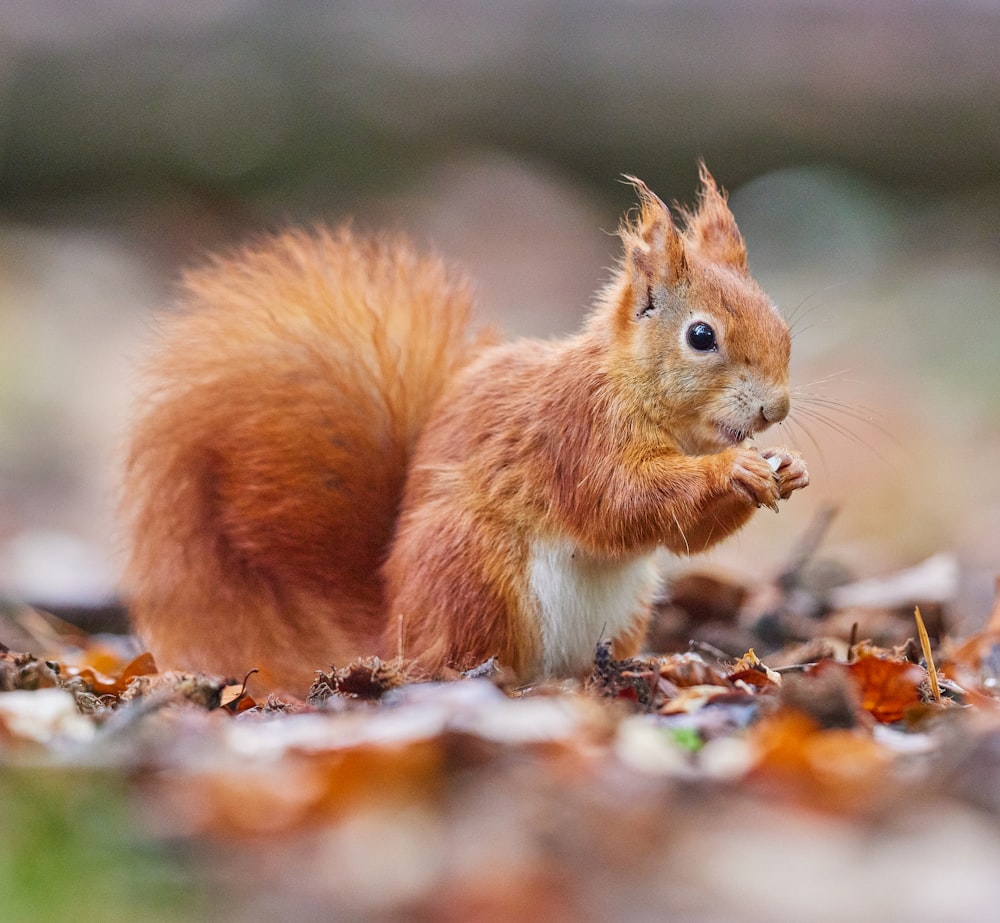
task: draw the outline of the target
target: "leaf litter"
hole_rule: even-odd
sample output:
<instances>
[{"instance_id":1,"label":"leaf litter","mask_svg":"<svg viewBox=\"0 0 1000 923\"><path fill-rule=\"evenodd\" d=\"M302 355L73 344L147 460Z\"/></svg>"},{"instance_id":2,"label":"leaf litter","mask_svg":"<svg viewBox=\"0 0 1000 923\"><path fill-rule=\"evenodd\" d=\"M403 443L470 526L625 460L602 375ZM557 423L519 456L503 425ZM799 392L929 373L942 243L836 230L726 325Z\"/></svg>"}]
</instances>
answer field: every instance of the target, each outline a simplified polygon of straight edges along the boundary
<instances>
[{"instance_id":1,"label":"leaf litter","mask_svg":"<svg viewBox=\"0 0 1000 923\"><path fill-rule=\"evenodd\" d=\"M213 919L490 920L690 919L697 920L985 919L1000 894L1000 604L980 632L957 640L947 632L949 600L925 568L887 577L870 606L857 601L864 593L810 565L818 538L781 575L759 586L742 586L723 574L689 573L674 580L650 630L650 646L663 652L616 660L610 642L598 641L589 678L518 687L495 661L462 675L428 678L407 661L369 659L319 670L305 699L253 698L253 679L160 672L149 655L109 638L82 639L44 656L0 651L0 764L9 772L111 773L131 805L129 836L159 847L183 848L182 873L206 901ZM180 902L162 918L193 919L207 910ZM8 830L8 852L22 840Z\"/></svg>"}]
</instances>

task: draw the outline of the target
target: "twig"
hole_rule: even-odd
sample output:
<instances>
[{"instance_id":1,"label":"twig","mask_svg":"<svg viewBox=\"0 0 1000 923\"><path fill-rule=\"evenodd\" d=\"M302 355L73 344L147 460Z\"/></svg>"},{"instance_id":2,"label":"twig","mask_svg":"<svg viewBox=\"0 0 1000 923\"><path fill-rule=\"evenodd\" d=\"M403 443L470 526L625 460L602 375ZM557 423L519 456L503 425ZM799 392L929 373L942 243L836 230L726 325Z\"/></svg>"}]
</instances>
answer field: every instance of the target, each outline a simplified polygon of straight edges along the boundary
<instances>
[{"instance_id":1,"label":"twig","mask_svg":"<svg viewBox=\"0 0 1000 923\"><path fill-rule=\"evenodd\" d=\"M797 552L780 574L777 581L780 586L786 590L796 587L800 581L802 572L821 544L837 511L836 507L832 505L825 505L816 513L802 538L798 544Z\"/></svg>"}]
</instances>

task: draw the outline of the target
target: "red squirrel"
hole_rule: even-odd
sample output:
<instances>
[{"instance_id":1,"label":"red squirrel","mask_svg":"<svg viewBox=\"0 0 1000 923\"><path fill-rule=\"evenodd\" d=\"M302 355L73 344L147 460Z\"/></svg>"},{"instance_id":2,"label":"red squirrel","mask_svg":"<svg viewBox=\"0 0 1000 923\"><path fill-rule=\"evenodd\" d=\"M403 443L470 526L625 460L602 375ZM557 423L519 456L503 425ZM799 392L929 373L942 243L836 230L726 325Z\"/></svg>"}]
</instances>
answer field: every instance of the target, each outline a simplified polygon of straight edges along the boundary
<instances>
[{"instance_id":1,"label":"red squirrel","mask_svg":"<svg viewBox=\"0 0 1000 923\"><path fill-rule=\"evenodd\" d=\"M656 548L693 555L731 535L761 506L773 507L810 481L802 458L783 448L757 449L748 439L789 414L789 328L777 309L748 273L746 248L724 195L703 165L698 206L677 216L637 178L629 177L641 204L620 226L624 255L579 333L561 340L497 343L469 325L473 298L467 279L400 239L362 236L349 229L281 233L186 275L178 312L164 316L146 372L146 398L130 433L123 490L130 551L122 584L137 631L161 666L240 676L255 666L266 688L304 691L318 669L366 655L403 656L434 676L496 658L523 680L585 673L603 636L621 657L639 651L657 586Z\"/></svg>"}]
</instances>

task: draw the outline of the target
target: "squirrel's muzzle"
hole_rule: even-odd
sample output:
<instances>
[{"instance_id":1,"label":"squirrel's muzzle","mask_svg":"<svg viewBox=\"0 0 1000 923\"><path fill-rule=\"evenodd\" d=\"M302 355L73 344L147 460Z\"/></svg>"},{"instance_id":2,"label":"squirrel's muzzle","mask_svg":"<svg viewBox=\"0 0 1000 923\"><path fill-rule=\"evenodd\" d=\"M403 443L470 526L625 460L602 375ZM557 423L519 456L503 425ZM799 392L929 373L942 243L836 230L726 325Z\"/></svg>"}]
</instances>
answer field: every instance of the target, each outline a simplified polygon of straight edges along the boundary
<instances>
[{"instance_id":1,"label":"squirrel's muzzle","mask_svg":"<svg viewBox=\"0 0 1000 923\"><path fill-rule=\"evenodd\" d=\"M760 414L767 425L781 422L787 417L790 409L790 398L787 391L782 391L770 397L766 402L761 405Z\"/></svg>"}]
</instances>

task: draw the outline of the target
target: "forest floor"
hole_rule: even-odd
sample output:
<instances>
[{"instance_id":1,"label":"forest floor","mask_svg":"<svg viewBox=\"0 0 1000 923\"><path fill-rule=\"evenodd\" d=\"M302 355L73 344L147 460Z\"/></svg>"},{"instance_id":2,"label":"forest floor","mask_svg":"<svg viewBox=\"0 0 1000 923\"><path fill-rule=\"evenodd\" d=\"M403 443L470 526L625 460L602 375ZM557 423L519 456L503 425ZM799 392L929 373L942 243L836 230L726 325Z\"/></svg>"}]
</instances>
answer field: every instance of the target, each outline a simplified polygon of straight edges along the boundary
<instances>
[{"instance_id":1,"label":"forest floor","mask_svg":"<svg viewBox=\"0 0 1000 923\"><path fill-rule=\"evenodd\" d=\"M648 640L659 653L619 662L599 643L588 680L517 687L497 665L431 682L405 662L365 661L321 671L304 700L253 699L240 679L160 673L127 636L87 636L37 610L10 610L4 618L44 654L0 652L0 886L6 921L117 920L571 921L594 920L786 921L986 920L1000 901L1000 609L971 637L953 638L948 630L952 569L944 555L881 580L843 585L812 557L823 523L776 579L743 586L715 572L688 571L672 580Z\"/></svg>"}]
</instances>

